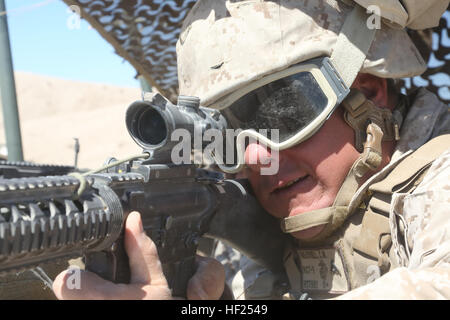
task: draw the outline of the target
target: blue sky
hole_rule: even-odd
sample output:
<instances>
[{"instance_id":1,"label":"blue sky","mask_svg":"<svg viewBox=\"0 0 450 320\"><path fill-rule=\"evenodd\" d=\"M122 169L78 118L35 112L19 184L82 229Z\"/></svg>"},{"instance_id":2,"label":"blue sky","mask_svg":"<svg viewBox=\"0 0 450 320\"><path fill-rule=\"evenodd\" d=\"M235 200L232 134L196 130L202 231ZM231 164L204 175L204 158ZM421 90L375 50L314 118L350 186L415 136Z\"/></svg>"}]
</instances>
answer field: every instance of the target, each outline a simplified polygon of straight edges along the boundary
<instances>
[{"instance_id":1,"label":"blue sky","mask_svg":"<svg viewBox=\"0 0 450 320\"><path fill-rule=\"evenodd\" d=\"M61 0L6 0L11 45L15 70L47 75L74 80L112 84L129 87L139 87L139 83L135 78L136 72L130 64L114 53L113 47L108 43L93 29L83 20L78 23L75 16Z\"/></svg>"}]
</instances>

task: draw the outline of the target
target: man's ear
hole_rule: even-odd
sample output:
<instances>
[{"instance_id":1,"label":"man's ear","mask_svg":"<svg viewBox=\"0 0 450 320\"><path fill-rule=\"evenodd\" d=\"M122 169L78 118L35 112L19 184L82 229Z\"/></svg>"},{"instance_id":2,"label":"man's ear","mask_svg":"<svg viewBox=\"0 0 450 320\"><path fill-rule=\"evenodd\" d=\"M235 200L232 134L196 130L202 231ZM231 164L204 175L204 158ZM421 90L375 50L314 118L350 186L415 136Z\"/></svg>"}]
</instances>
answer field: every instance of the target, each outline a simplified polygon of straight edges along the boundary
<instances>
[{"instance_id":1,"label":"man's ear","mask_svg":"<svg viewBox=\"0 0 450 320\"><path fill-rule=\"evenodd\" d=\"M355 88L359 90L365 95L367 99L371 100L376 106L384 108L390 107L388 90L388 86L387 79L381 78L368 74L360 73L355 80L351 88Z\"/></svg>"}]
</instances>

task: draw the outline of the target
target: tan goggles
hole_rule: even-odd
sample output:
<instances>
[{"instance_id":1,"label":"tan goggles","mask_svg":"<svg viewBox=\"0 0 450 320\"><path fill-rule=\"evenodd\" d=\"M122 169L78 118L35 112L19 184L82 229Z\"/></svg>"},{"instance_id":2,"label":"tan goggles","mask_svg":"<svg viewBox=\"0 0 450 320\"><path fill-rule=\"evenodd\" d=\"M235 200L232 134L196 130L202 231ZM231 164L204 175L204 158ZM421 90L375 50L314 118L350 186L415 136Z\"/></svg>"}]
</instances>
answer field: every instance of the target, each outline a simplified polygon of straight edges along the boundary
<instances>
[{"instance_id":1,"label":"tan goggles","mask_svg":"<svg viewBox=\"0 0 450 320\"><path fill-rule=\"evenodd\" d=\"M272 149L281 150L289 148L307 139L319 129L335 109L343 100L349 91L327 57L311 60L258 80L218 101L213 107L221 109L230 126L235 129L244 129L236 138L237 165L231 167L219 165L224 172L235 173L242 169L245 149L246 138L254 139ZM260 132L271 132L275 128L279 133L273 137Z\"/></svg>"},{"instance_id":2,"label":"tan goggles","mask_svg":"<svg viewBox=\"0 0 450 320\"><path fill-rule=\"evenodd\" d=\"M283 142L288 140L304 129L324 112L332 99L329 99L322 90L312 73L308 71L304 71L275 81L265 85L243 96L226 109L223 113L230 126L236 129L241 129L245 130L250 129L260 132L265 129L277 129L279 134L279 142Z\"/></svg>"}]
</instances>

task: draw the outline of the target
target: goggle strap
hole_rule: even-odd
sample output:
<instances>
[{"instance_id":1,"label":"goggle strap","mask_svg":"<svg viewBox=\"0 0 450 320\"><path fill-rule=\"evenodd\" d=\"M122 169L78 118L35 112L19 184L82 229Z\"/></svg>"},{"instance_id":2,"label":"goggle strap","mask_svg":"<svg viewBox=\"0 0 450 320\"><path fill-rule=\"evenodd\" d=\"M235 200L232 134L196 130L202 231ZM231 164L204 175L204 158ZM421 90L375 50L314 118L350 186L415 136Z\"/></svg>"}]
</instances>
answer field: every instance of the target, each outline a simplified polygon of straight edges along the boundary
<instances>
[{"instance_id":1,"label":"goggle strap","mask_svg":"<svg viewBox=\"0 0 450 320\"><path fill-rule=\"evenodd\" d=\"M333 65L348 88L350 88L357 76L366 58L368 52L375 37L376 28L369 28L367 23L368 19L368 16L365 9L359 5L355 5L355 7L346 19L339 34L338 38L330 59Z\"/></svg>"}]
</instances>

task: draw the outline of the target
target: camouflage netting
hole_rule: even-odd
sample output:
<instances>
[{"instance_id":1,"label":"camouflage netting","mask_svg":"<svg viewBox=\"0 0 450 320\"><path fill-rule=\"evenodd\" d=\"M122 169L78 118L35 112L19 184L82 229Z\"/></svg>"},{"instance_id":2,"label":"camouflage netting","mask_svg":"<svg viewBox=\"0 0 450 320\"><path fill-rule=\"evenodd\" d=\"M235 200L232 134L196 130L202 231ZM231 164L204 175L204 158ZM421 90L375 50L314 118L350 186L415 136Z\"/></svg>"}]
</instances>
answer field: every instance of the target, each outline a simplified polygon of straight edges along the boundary
<instances>
[{"instance_id":1,"label":"camouflage netting","mask_svg":"<svg viewBox=\"0 0 450 320\"><path fill-rule=\"evenodd\" d=\"M69 6L75 5L81 8L81 16L91 24L115 49L118 55L130 62L137 71L141 75L155 88L172 100L176 100L178 86L175 48L179 35L181 25L187 13L194 4L196 0L128 0L124 1L116 0L62 0Z\"/></svg>"},{"instance_id":2,"label":"camouflage netting","mask_svg":"<svg viewBox=\"0 0 450 320\"><path fill-rule=\"evenodd\" d=\"M419 77L408 79L404 79L401 84L408 92L417 88L425 86L431 91L435 93L446 103L450 103L450 66L449 62L450 58L450 8L448 8L445 14L440 20L439 26L425 31L415 31L409 30L408 33L414 42L424 58L428 63L429 69Z\"/></svg>"},{"instance_id":3,"label":"camouflage netting","mask_svg":"<svg viewBox=\"0 0 450 320\"><path fill-rule=\"evenodd\" d=\"M128 0L124 1L116 0L62 0L69 5L78 5L81 9L81 15L114 47L118 54L131 63L138 73L144 77L151 85L173 101L176 101L178 88L175 46L179 35L181 24L189 10L194 4L196 0ZM424 75L411 79L406 79L400 83L408 92L420 86L426 86L440 97L446 103L450 102L449 78L450 68L448 62L450 58L450 42L449 38L450 16L450 7L441 19L439 26L431 30L421 31L410 31L409 33L430 67Z\"/></svg>"}]
</instances>

